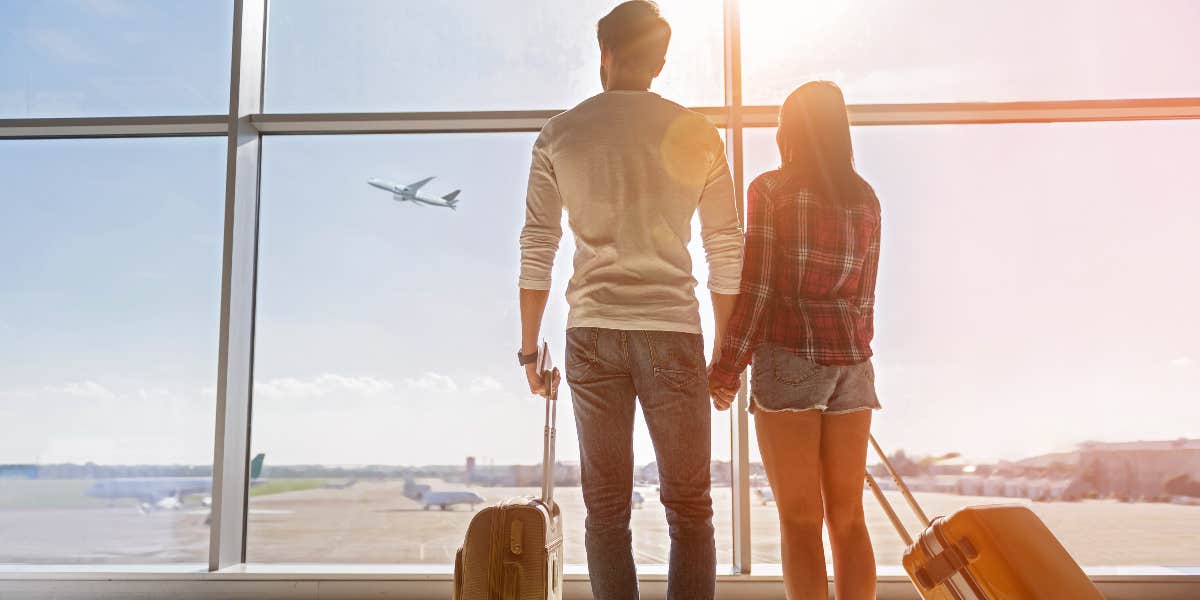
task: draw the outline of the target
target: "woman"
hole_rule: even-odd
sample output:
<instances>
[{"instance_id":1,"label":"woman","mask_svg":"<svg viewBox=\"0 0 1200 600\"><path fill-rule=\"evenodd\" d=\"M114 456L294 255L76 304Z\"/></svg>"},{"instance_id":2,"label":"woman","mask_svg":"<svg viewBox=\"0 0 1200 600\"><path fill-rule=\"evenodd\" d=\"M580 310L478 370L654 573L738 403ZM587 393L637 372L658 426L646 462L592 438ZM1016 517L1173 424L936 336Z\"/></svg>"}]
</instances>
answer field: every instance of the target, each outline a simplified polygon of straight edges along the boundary
<instances>
[{"instance_id":1,"label":"woman","mask_svg":"<svg viewBox=\"0 0 1200 600\"><path fill-rule=\"evenodd\" d=\"M753 356L750 411L754 416L761 455L779 512L784 580L790 600L827 598L827 578L822 541L822 523L826 524L832 546L836 597L840 600L875 599L875 561L863 513L863 481L872 409L879 408L870 358L880 230L880 207L872 188L855 172L846 109L840 88L829 82L809 82L794 91L782 106L777 139L783 165L754 179L748 192L746 242L740 295L709 377L716 408L727 409L738 388L739 375Z\"/></svg>"}]
</instances>

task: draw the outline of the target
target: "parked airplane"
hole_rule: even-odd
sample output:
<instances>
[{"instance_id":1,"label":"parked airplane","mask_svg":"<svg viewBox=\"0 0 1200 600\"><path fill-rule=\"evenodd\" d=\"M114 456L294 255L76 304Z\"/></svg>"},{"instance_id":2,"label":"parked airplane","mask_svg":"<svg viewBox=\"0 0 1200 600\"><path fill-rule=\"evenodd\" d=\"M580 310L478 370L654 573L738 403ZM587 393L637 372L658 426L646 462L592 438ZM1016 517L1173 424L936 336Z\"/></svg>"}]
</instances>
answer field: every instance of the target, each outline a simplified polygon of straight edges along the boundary
<instances>
[{"instance_id":1,"label":"parked airplane","mask_svg":"<svg viewBox=\"0 0 1200 600\"><path fill-rule=\"evenodd\" d=\"M112 499L131 498L139 500L139 509L145 512L163 509L180 509L183 505L183 498L190 495L205 494L202 504L206 506L211 505L212 477L123 477L98 480L84 492L89 496ZM260 476L266 454L260 453L253 458L250 469L251 480L250 485L256 485L264 481Z\"/></svg>"},{"instance_id":2,"label":"parked airplane","mask_svg":"<svg viewBox=\"0 0 1200 600\"><path fill-rule=\"evenodd\" d=\"M638 509L642 508L645 499L643 495L639 491L635 490L632 492L631 503L631 507L634 509Z\"/></svg>"},{"instance_id":3,"label":"parked airplane","mask_svg":"<svg viewBox=\"0 0 1200 600\"><path fill-rule=\"evenodd\" d=\"M773 490L768 487L755 488L755 494L761 505L766 506L767 504L775 501Z\"/></svg>"},{"instance_id":4,"label":"parked airplane","mask_svg":"<svg viewBox=\"0 0 1200 600\"><path fill-rule=\"evenodd\" d=\"M406 479L403 491L405 496L420 503L425 511L434 506L444 510L459 504L468 504L473 512L476 505L484 503L485 499L473 492L467 491L434 491L428 484L417 484L411 479Z\"/></svg>"},{"instance_id":5,"label":"parked airplane","mask_svg":"<svg viewBox=\"0 0 1200 600\"><path fill-rule=\"evenodd\" d=\"M387 191L392 192L394 200L400 202L410 202L417 206L426 205L455 209L458 202L457 198L461 190L455 190L442 197L440 202L436 199L420 196L418 190L435 178L429 177L405 186L377 178L368 179L367 183L372 186Z\"/></svg>"}]
</instances>

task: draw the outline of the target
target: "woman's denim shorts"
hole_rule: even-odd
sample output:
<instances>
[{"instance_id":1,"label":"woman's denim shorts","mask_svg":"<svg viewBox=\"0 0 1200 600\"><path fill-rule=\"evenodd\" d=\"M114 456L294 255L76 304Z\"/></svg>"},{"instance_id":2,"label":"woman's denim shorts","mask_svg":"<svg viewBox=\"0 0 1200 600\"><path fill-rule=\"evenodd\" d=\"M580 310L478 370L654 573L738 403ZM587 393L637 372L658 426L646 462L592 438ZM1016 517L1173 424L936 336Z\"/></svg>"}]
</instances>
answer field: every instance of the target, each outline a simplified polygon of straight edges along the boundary
<instances>
[{"instance_id":1,"label":"woman's denim shorts","mask_svg":"<svg viewBox=\"0 0 1200 600\"><path fill-rule=\"evenodd\" d=\"M875 378L872 362L868 360L854 365L836 366L821 365L787 349L771 344L763 344L755 349L752 362L750 413L819 410L826 414L834 414L881 408L875 390Z\"/></svg>"}]
</instances>

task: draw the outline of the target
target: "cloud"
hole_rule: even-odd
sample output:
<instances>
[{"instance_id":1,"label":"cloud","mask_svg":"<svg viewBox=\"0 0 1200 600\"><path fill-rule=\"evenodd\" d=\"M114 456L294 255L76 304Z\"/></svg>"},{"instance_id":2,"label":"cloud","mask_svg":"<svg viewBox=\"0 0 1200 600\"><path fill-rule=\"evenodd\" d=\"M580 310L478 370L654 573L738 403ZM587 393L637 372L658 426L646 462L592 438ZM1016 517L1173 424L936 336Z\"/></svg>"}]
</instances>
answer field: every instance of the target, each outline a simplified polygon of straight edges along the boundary
<instances>
[{"instance_id":1,"label":"cloud","mask_svg":"<svg viewBox=\"0 0 1200 600\"><path fill-rule=\"evenodd\" d=\"M499 381L492 377L488 376L483 376L473 379L468 389L472 393L477 393L494 392L502 390L503 386Z\"/></svg>"},{"instance_id":2,"label":"cloud","mask_svg":"<svg viewBox=\"0 0 1200 600\"><path fill-rule=\"evenodd\" d=\"M1192 367L1196 364L1196 360L1189 356L1181 356L1171 360L1170 365L1175 367L1184 368Z\"/></svg>"},{"instance_id":3,"label":"cloud","mask_svg":"<svg viewBox=\"0 0 1200 600\"><path fill-rule=\"evenodd\" d=\"M139 388L136 392L137 397L142 400L159 400L167 398L171 396L171 394L167 388L161 387L156 387L154 388Z\"/></svg>"},{"instance_id":4,"label":"cloud","mask_svg":"<svg viewBox=\"0 0 1200 600\"><path fill-rule=\"evenodd\" d=\"M363 394L377 394L393 390L395 386L392 382L370 377L350 377L333 374L322 374L316 378L315 384L323 389L332 389L350 391Z\"/></svg>"},{"instance_id":5,"label":"cloud","mask_svg":"<svg viewBox=\"0 0 1200 600\"><path fill-rule=\"evenodd\" d=\"M452 392L457 391L458 387L456 383L451 377L432 372L428 372L418 378L406 378L404 381L405 385L412 389L427 391L444 392Z\"/></svg>"},{"instance_id":6,"label":"cloud","mask_svg":"<svg viewBox=\"0 0 1200 600\"><path fill-rule=\"evenodd\" d=\"M114 399L116 396L113 392L104 386L93 381L72 382L61 386L46 386L45 391L55 393L60 393L77 397L90 399L107 400Z\"/></svg>"},{"instance_id":7,"label":"cloud","mask_svg":"<svg viewBox=\"0 0 1200 600\"><path fill-rule=\"evenodd\" d=\"M34 29L29 32L29 39L31 44L61 62L71 64L89 64L97 62L92 53L72 36L64 31L56 29Z\"/></svg>"},{"instance_id":8,"label":"cloud","mask_svg":"<svg viewBox=\"0 0 1200 600\"><path fill-rule=\"evenodd\" d=\"M384 394L401 389L415 391L449 393L459 391L459 385L452 377L434 372L427 372L417 377L408 377L396 382L389 380L363 376L350 376L328 373L309 378L280 377L256 382L254 389L256 397L270 399L308 399L339 395L370 396ZM501 383L493 378L484 376L473 379L467 390L474 392L488 392L502 389Z\"/></svg>"},{"instance_id":9,"label":"cloud","mask_svg":"<svg viewBox=\"0 0 1200 600\"><path fill-rule=\"evenodd\" d=\"M276 378L261 382L255 382L254 387L254 393L256 397L269 398L290 398L288 399L315 397L323 394L322 390L312 381L305 381L293 378Z\"/></svg>"},{"instance_id":10,"label":"cloud","mask_svg":"<svg viewBox=\"0 0 1200 600\"><path fill-rule=\"evenodd\" d=\"M342 394L349 393L361 395L372 395L394 390L395 386L392 382L370 377L360 377L331 374L321 374L311 379L305 380L287 377L272 379L256 383L254 388L256 396L267 398L283 398L292 399L320 397L332 394Z\"/></svg>"}]
</instances>

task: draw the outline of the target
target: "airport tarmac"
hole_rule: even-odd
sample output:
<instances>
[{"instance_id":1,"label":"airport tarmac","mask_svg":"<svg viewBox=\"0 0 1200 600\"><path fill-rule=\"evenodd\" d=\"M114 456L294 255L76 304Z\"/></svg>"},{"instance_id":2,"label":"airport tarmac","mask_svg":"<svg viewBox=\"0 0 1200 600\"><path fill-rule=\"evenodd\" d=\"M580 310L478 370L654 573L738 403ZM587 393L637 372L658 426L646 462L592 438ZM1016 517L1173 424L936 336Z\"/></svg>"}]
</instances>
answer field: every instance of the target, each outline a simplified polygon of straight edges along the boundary
<instances>
[{"instance_id":1,"label":"airport tarmac","mask_svg":"<svg viewBox=\"0 0 1200 600\"><path fill-rule=\"evenodd\" d=\"M447 511L426 510L402 494L402 481L360 481L345 489L317 488L252 497L247 549L252 562L450 563L473 513L464 505ZM208 541L207 510L197 504L143 514L131 504L113 505L91 502L73 508L58 504L53 508L0 506L0 563L121 563L206 562ZM1125 504L1108 501L1072 503L1034 503L1030 504L1083 565L1194 564L1200 552L1200 507L1163 504ZM639 563L667 563L669 544L664 513L654 487L638 487L645 498L644 508L633 510L635 554ZM556 495L566 518L565 552L568 563L584 564L582 498L578 487L559 488ZM779 562L779 545L774 505L752 503L753 560L757 563ZM865 498L869 526L880 564L898 565L902 548L888 521L869 495ZM713 490L719 562L727 564L731 561L731 489L717 488ZM979 498L920 492L918 496L929 514L943 514L965 504L1015 502L1005 498ZM470 488L490 502L537 492L532 488L479 488ZM915 527L896 494L890 493L899 512ZM442 484L448 489L462 489L454 484Z\"/></svg>"}]
</instances>

